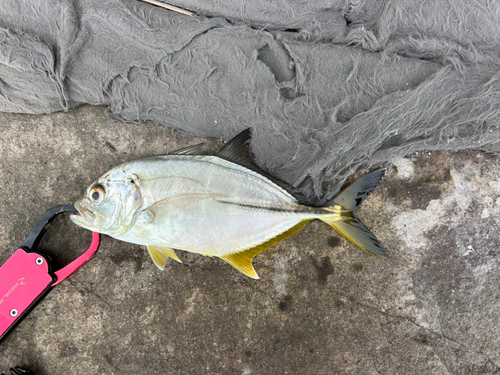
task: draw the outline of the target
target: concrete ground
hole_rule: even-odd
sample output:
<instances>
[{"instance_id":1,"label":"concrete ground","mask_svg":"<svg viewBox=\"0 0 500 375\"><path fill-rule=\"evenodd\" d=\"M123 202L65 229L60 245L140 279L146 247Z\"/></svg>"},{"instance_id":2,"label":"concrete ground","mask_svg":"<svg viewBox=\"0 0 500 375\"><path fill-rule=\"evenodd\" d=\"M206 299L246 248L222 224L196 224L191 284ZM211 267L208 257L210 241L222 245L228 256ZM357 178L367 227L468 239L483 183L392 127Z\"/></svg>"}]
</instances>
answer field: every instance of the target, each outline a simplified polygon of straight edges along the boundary
<instances>
[{"instance_id":1,"label":"concrete ground","mask_svg":"<svg viewBox=\"0 0 500 375\"><path fill-rule=\"evenodd\" d=\"M103 236L100 250L92 261L55 288L0 346L0 372L18 364L32 369L38 375L86 374L500 374L500 231L500 158L483 153L466 151L457 153L422 153L393 161L387 177L356 213L387 248L388 260L380 260L363 253L321 222L311 222L300 232L259 255L254 262L261 280L247 278L221 260L178 251L183 263L169 262L164 273L155 267L144 248ZM86 106L64 113L41 115L1 114L0 169L2 205L0 211L0 265L13 253L42 214L55 205L74 202L97 177L121 162L167 152L201 141L153 124L137 125L112 122L104 117L103 108ZM84 251L91 240L91 233L77 227L66 217L58 218L39 247L53 252L64 265ZM220 146L222 142L208 141L212 149Z\"/></svg>"}]
</instances>

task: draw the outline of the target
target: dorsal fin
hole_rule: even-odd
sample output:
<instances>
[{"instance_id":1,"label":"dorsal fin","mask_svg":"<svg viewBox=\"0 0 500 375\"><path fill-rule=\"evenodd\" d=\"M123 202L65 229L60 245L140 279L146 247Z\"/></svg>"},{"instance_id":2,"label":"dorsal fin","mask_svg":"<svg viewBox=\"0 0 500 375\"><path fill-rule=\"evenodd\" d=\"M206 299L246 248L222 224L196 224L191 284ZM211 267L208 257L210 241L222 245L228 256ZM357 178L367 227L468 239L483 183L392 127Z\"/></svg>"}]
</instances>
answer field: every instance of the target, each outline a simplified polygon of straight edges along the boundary
<instances>
[{"instance_id":1,"label":"dorsal fin","mask_svg":"<svg viewBox=\"0 0 500 375\"><path fill-rule=\"evenodd\" d=\"M252 128L247 128L232 139L216 154L216 156L239 165L243 166L265 177L288 192L302 204L309 205L311 204L304 195L297 189L286 182L270 175L255 164L251 155L249 146L251 141L253 130Z\"/></svg>"},{"instance_id":2,"label":"dorsal fin","mask_svg":"<svg viewBox=\"0 0 500 375\"><path fill-rule=\"evenodd\" d=\"M250 277L255 279L259 279L259 277L252 265L252 261L254 257L263 251L290 236L302 228L310 220L304 220L286 231L255 247L235 253L220 256L220 258L241 272Z\"/></svg>"},{"instance_id":3,"label":"dorsal fin","mask_svg":"<svg viewBox=\"0 0 500 375\"><path fill-rule=\"evenodd\" d=\"M172 151L167 155L199 155L204 145L204 142L199 144L185 147L177 150Z\"/></svg>"}]
</instances>

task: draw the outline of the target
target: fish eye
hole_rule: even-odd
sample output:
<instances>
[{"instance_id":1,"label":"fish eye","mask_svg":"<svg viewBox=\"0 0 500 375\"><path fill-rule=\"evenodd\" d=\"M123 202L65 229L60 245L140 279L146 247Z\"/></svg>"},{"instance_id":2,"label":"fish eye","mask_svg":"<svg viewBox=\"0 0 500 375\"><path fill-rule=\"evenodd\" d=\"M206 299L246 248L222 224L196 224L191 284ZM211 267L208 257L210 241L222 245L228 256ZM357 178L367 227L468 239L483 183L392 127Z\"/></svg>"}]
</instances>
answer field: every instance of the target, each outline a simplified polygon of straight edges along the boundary
<instances>
[{"instance_id":1,"label":"fish eye","mask_svg":"<svg viewBox=\"0 0 500 375\"><path fill-rule=\"evenodd\" d=\"M89 198L95 203L101 203L104 198L104 193L105 195L104 188L100 185L99 185L90 190L89 194Z\"/></svg>"}]
</instances>

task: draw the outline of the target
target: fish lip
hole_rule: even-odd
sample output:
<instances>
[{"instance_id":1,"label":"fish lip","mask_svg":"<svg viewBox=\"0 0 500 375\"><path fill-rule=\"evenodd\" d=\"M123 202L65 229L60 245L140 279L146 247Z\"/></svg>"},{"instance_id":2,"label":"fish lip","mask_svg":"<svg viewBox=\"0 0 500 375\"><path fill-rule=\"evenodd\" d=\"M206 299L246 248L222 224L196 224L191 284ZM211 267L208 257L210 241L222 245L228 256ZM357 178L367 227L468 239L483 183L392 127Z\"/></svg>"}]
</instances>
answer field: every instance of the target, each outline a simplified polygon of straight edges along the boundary
<instances>
[{"instance_id":1,"label":"fish lip","mask_svg":"<svg viewBox=\"0 0 500 375\"><path fill-rule=\"evenodd\" d=\"M71 214L71 216L78 216L83 217L84 215L82 214L82 210L80 206L79 202L76 202L74 205L74 206L76 210L76 211Z\"/></svg>"},{"instance_id":2,"label":"fish lip","mask_svg":"<svg viewBox=\"0 0 500 375\"><path fill-rule=\"evenodd\" d=\"M79 202L73 204L77 211L71 214L70 216L70 220L74 223L80 226L84 226L85 227L89 225L94 217L96 216L94 214L84 210Z\"/></svg>"},{"instance_id":3,"label":"fish lip","mask_svg":"<svg viewBox=\"0 0 500 375\"><path fill-rule=\"evenodd\" d=\"M84 217L81 213L80 211L76 212L75 212L70 215L70 220L74 223L78 225L84 222Z\"/></svg>"},{"instance_id":4,"label":"fish lip","mask_svg":"<svg viewBox=\"0 0 500 375\"><path fill-rule=\"evenodd\" d=\"M78 226L82 227L84 224L83 216L78 213L74 213L76 214L71 214L70 217L69 217L72 222Z\"/></svg>"}]
</instances>

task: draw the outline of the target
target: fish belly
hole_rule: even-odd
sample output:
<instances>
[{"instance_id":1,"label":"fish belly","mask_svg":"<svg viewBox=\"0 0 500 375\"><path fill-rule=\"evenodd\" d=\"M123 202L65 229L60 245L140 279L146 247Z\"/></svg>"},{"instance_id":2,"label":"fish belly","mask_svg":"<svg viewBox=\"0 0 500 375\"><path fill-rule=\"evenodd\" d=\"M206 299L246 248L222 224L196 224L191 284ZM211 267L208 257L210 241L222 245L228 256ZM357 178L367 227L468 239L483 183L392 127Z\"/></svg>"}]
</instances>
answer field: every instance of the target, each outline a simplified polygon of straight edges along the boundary
<instances>
[{"instance_id":1,"label":"fish belly","mask_svg":"<svg viewBox=\"0 0 500 375\"><path fill-rule=\"evenodd\" d=\"M271 210L263 208L248 207L212 201L207 201L188 208L174 219L161 224L156 237L173 248L213 256L221 256L257 246L286 231L306 219L305 215L288 213L277 210Z\"/></svg>"}]
</instances>

